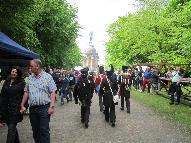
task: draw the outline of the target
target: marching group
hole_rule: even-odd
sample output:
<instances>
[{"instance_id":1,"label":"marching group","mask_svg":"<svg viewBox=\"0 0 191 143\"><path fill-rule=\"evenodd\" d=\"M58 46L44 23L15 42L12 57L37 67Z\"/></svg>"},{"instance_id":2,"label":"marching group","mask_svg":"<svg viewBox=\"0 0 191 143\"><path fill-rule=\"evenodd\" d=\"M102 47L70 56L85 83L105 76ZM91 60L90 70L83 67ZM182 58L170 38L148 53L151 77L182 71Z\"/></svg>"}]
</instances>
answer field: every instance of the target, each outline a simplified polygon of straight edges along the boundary
<instances>
[{"instance_id":1,"label":"marching group","mask_svg":"<svg viewBox=\"0 0 191 143\"><path fill-rule=\"evenodd\" d=\"M89 125L90 108L92 101L93 94L96 93L99 98L99 103L100 111L104 113L105 119L112 127L115 127L116 118L115 105L118 105L119 97L121 101L121 110L126 110L130 114L130 90L132 85L143 93L147 85L148 89L150 93L150 86L153 90L158 86L159 74L149 67L143 72L142 68L131 70L126 66L122 66L122 70L115 73L113 66L111 64L109 70L105 70L103 66L99 66L99 71L96 75L87 68L84 68L79 71L69 72L49 68L43 69L41 61L38 58L30 61L29 71L26 77L24 77L19 67L12 67L8 77L6 79L2 84L0 99L0 123L4 122L8 125L7 143L20 143L18 132L16 127L18 123L22 121L23 115L27 110L28 106L29 117L33 132L33 136L35 143L50 143L50 138L49 125L50 117L54 112L54 105L57 93L60 97L61 101L61 105L65 105L65 98L67 102L74 100L76 104L80 103L81 107L81 121L87 129ZM178 89L182 75L181 75L177 67L176 73L172 73L172 89L171 104L174 103L174 92L178 93ZM180 103L179 98L177 98L177 102Z\"/></svg>"}]
</instances>

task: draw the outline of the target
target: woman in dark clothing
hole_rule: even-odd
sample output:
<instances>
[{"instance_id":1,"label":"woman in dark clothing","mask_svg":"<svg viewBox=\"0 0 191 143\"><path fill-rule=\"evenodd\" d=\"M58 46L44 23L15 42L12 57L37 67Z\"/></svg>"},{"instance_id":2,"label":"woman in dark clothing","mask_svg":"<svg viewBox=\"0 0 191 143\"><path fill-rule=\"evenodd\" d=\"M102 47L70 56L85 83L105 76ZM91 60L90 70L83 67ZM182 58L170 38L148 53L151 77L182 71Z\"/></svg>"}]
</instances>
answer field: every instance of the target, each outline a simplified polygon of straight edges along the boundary
<instances>
[{"instance_id":1,"label":"woman in dark clothing","mask_svg":"<svg viewBox=\"0 0 191 143\"><path fill-rule=\"evenodd\" d=\"M113 100L113 96L117 94L118 90L118 88L117 81L115 80L111 80L113 79L112 76L113 75L112 71L106 71L107 77L108 78L103 79L101 84L100 87L100 93L103 97L103 103L105 107L104 114L105 112L105 118L106 122L109 122L110 121L112 127L115 127L115 122L116 118L115 111L115 104Z\"/></svg>"},{"instance_id":2,"label":"woman in dark clothing","mask_svg":"<svg viewBox=\"0 0 191 143\"><path fill-rule=\"evenodd\" d=\"M10 76L4 83L2 88L1 95L3 99L4 103L1 108L4 116L4 118L3 118L6 123L8 127L8 130L7 139L6 143L20 143L19 138L18 132L16 127L18 122L21 122L23 118L22 114L20 112L20 107L24 91L25 83L23 79L22 78L22 74L21 70L17 67L13 67L11 70Z\"/></svg>"}]
</instances>

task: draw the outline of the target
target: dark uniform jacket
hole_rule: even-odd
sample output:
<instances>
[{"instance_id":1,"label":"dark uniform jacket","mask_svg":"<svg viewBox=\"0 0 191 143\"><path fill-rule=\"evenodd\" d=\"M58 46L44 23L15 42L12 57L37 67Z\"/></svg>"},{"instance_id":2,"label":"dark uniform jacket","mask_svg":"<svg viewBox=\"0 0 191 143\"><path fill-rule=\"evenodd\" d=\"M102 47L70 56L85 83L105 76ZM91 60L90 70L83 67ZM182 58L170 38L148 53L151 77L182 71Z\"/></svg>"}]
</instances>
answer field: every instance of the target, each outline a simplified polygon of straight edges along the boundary
<instances>
[{"instance_id":1,"label":"dark uniform jacket","mask_svg":"<svg viewBox=\"0 0 191 143\"><path fill-rule=\"evenodd\" d=\"M78 98L79 99L83 107L84 106L90 106L91 102L92 95L92 91L91 91L92 89L90 79L89 81L87 77L86 79L80 78L76 84L74 88L74 92L73 95L76 103L78 102Z\"/></svg>"},{"instance_id":2,"label":"dark uniform jacket","mask_svg":"<svg viewBox=\"0 0 191 143\"><path fill-rule=\"evenodd\" d=\"M1 98L3 101L3 105L2 103L0 110L1 108L1 113L3 113L4 118L3 118L6 123L17 123L22 121L23 117L21 113L20 112L20 107L22 99L24 92L25 83L23 79L17 80L11 84L11 79L7 79L9 80L6 80L3 86L1 93Z\"/></svg>"},{"instance_id":3,"label":"dark uniform jacket","mask_svg":"<svg viewBox=\"0 0 191 143\"><path fill-rule=\"evenodd\" d=\"M128 76L124 76L124 74L121 78L120 91L120 96L124 96L125 97L130 98L130 92L128 88Z\"/></svg>"},{"instance_id":4,"label":"dark uniform jacket","mask_svg":"<svg viewBox=\"0 0 191 143\"><path fill-rule=\"evenodd\" d=\"M113 82L110 82L109 79L105 78L107 79L103 79L101 84L100 87L100 93L103 97L103 102L104 106L108 106L110 107L114 105L113 98L113 97L116 93L117 95L118 87L116 80L113 80ZM111 90L110 88L111 86ZM112 89L112 93L111 91Z\"/></svg>"},{"instance_id":5,"label":"dark uniform jacket","mask_svg":"<svg viewBox=\"0 0 191 143\"><path fill-rule=\"evenodd\" d=\"M93 76L88 76L88 80L90 81L90 86L91 90L90 90L93 98L93 94L95 89L95 84Z\"/></svg>"}]
</instances>

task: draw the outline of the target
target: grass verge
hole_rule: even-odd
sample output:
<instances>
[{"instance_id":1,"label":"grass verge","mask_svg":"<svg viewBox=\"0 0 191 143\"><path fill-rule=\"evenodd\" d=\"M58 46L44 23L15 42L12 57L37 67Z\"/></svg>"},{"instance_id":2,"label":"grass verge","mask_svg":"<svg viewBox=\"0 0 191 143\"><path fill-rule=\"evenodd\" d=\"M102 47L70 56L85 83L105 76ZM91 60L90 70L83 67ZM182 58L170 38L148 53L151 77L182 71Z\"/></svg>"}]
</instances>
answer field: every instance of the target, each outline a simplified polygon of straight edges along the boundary
<instances>
[{"instance_id":1,"label":"grass verge","mask_svg":"<svg viewBox=\"0 0 191 143\"><path fill-rule=\"evenodd\" d=\"M131 97L139 102L140 102L149 107L153 110L161 115L167 119L169 119L173 121L179 125L183 126L186 131L189 131L191 134L191 107L184 105L181 104L177 105L169 105L169 100L163 97L158 95L154 95L146 92L142 93L138 92L140 91L131 90Z\"/></svg>"}]
</instances>

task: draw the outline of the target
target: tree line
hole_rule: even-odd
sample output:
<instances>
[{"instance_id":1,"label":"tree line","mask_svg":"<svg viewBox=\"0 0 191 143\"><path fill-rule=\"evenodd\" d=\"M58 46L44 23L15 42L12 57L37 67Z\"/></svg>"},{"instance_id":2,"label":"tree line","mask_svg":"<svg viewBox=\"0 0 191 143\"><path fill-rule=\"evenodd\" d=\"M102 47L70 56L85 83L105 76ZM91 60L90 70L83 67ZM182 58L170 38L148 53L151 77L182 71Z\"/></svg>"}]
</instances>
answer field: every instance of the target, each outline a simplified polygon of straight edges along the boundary
<instances>
[{"instance_id":1,"label":"tree line","mask_svg":"<svg viewBox=\"0 0 191 143\"><path fill-rule=\"evenodd\" d=\"M106 54L107 64L113 64L117 67L121 67L123 65L130 65L140 63L162 63L183 64L187 64L191 63L191 53L190 55L191 47L191 1L189 0L138 0L139 4L137 9L139 9L134 13L129 13L128 15L120 17L108 27L109 40L106 44Z\"/></svg>"},{"instance_id":2,"label":"tree line","mask_svg":"<svg viewBox=\"0 0 191 143\"><path fill-rule=\"evenodd\" d=\"M78 32L80 27L77 20L77 8L72 7L71 5L64 0L0 0L0 30L6 34L20 44L28 49L40 54L40 57L45 66L49 65L54 67L58 67L71 68L75 66L80 64L81 58L81 53L79 48L76 43L76 39L78 35Z\"/></svg>"}]
</instances>

